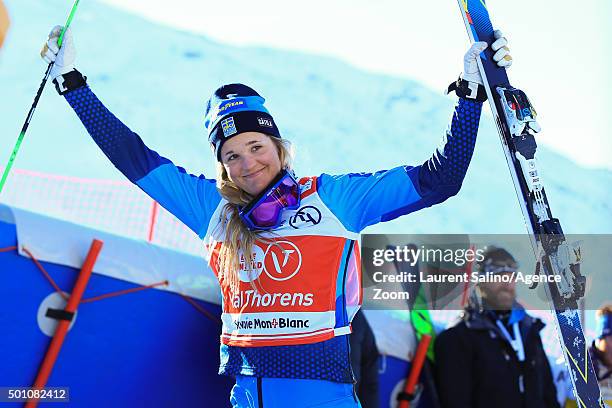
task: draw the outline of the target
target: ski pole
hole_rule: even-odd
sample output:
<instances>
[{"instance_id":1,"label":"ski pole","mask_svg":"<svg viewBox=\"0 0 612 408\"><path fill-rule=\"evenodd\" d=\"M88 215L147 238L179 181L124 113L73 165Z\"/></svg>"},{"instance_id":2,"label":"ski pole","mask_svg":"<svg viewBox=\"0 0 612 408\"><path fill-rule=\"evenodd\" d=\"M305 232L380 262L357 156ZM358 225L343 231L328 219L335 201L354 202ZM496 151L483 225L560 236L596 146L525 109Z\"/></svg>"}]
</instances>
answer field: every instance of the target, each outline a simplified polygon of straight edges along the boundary
<instances>
[{"instance_id":1,"label":"ski pole","mask_svg":"<svg viewBox=\"0 0 612 408\"><path fill-rule=\"evenodd\" d=\"M0 180L0 194L3 189L20 147L33 115L43 91L54 63L52 61L48 66L44 76L30 109L9 159L8 163L4 170L2 177ZM58 48L62 46L63 38L66 30L70 25L75 13L80 0L75 0L71 10L70 14L64 27L62 30L58 39Z\"/></svg>"},{"instance_id":2,"label":"ski pole","mask_svg":"<svg viewBox=\"0 0 612 408\"><path fill-rule=\"evenodd\" d=\"M432 337L428 335L423 335L419 343L414 357L412 363L412 367L404 387L403 392L399 393L397 397L398 403L398 407L403 408L409 408L411 402L415 396L415 388L425 361L426 359L426 354Z\"/></svg>"}]
</instances>

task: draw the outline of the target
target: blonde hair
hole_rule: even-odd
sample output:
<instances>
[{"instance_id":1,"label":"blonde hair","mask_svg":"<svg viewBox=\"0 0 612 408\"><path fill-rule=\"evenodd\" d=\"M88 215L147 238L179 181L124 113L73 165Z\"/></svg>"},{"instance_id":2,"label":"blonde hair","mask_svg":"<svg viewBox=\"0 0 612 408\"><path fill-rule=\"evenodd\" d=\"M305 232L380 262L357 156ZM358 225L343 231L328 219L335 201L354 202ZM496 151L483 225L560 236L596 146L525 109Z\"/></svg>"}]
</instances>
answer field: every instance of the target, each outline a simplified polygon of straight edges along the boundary
<instances>
[{"instance_id":1,"label":"blonde hair","mask_svg":"<svg viewBox=\"0 0 612 408\"><path fill-rule=\"evenodd\" d=\"M250 274L252 269L250 261L250 255L256 240L264 240L261 236L261 232L249 230L239 217L239 208L247 205L253 197L230 180L228 173L222 163L217 162L217 188L220 194L227 202L221 211L219 226L224 234L223 242L220 250L217 267L219 279L226 281L229 285L231 293L235 294L239 293L239 273L241 261L239 257L241 251L244 257L245 268ZM282 169L290 169L292 164L294 155L291 142L287 140L268 136L276 146ZM252 279L251 281L253 289L257 289Z\"/></svg>"}]
</instances>

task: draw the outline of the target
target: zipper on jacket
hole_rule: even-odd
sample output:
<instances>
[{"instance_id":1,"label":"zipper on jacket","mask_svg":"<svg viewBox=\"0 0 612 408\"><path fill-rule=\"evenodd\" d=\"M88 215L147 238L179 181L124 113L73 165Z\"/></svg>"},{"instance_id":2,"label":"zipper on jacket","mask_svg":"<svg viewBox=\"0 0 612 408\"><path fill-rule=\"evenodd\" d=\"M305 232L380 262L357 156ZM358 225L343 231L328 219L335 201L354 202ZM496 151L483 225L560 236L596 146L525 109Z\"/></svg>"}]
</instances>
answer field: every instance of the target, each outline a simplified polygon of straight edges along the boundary
<instances>
[{"instance_id":1,"label":"zipper on jacket","mask_svg":"<svg viewBox=\"0 0 612 408\"><path fill-rule=\"evenodd\" d=\"M347 271L349 264L355 241L351 241L345 262L345 267L343 272L342 291L343 318L349 325L346 304L345 288ZM348 365L353 383L357 382L356 381L352 368L352 365L350 351L350 340L349 338L350 334L344 336L347 344L347 348L348 352L347 355ZM356 398L356 395L354 391L354 398Z\"/></svg>"},{"instance_id":2,"label":"zipper on jacket","mask_svg":"<svg viewBox=\"0 0 612 408\"><path fill-rule=\"evenodd\" d=\"M263 404L262 379L261 377L257 377L257 384L258 404L258 408L263 408L264 406Z\"/></svg>"}]
</instances>

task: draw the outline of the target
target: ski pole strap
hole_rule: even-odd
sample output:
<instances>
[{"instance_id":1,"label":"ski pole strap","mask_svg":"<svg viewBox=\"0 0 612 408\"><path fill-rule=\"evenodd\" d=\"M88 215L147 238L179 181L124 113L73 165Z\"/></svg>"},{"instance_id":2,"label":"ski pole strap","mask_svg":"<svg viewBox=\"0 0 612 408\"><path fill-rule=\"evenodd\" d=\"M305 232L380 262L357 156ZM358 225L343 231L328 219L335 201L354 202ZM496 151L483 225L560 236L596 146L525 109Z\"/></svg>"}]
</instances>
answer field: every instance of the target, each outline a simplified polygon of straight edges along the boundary
<instances>
[{"instance_id":1,"label":"ski pole strap","mask_svg":"<svg viewBox=\"0 0 612 408\"><path fill-rule=\"evenodd\" d=\"M458 97L477 101L478 102L485 102L487 99L486 89L483 85L465 80L460 77L457 80L449 85L446 91L446 95L454 91Z\"/></svg>"},{"instance_id":2,"label":"ski pole strap","mask_svg":"<svg viewBox=\"0 0 612 408\"><path fill-rule=\"evenodd\" d=\"M45 316L53 319L58 320L72 321L74 317L74 313L59 309L55 309L49 308L46 313Z\"/></svg>"},{"instance_id":3,"label":"ski pole strap","mask_svg":"<svg viewBox=\"0 0 612 408\"><path fill-rule=\"evenodd\" d=\"M87 77L84 77L78 70L74 69L74 70L62 75L60 75L53 80L55 86L57 91L61 96L69 92L85 86L86 86Z\"/></svg>"}]
</instances>

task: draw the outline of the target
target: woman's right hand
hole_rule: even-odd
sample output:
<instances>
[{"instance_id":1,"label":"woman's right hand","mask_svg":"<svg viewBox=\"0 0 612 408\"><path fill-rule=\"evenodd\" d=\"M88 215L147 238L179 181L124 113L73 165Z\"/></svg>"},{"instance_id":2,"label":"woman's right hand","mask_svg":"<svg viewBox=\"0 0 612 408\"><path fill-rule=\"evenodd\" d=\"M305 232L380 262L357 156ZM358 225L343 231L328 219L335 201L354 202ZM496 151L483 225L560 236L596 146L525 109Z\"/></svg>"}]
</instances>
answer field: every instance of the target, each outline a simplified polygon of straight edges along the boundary
<instances>
[{"instance_id":1,"label":"woman's right hand","mask_svg":"<svg viewBox=\"0 0 612 408\"><path fill-rule=\"evenodd\" d=\"M40 55L47 63L55 62L48 77L52 80L75 69L74 64L76 56L76 51L72 35L70 28L68 28L64 34L61 47L58 47L58 40L63 27L58 25L53 28L49 34L48 39L41 50Z\"/></svg>"}]
</instances>

